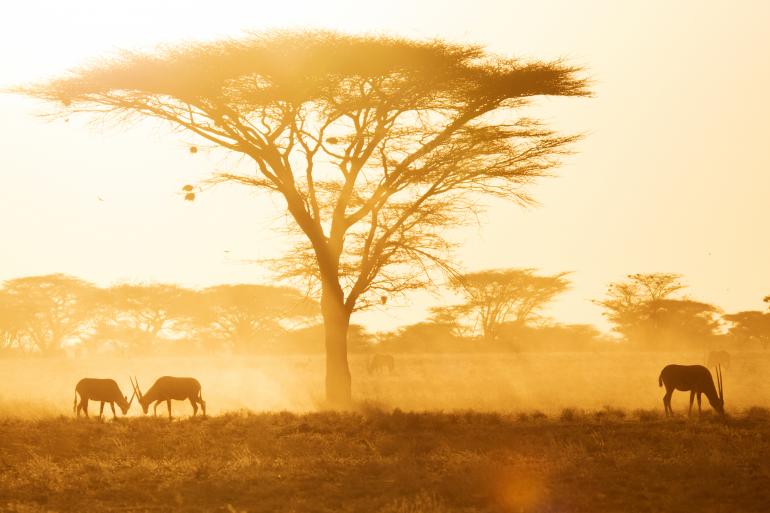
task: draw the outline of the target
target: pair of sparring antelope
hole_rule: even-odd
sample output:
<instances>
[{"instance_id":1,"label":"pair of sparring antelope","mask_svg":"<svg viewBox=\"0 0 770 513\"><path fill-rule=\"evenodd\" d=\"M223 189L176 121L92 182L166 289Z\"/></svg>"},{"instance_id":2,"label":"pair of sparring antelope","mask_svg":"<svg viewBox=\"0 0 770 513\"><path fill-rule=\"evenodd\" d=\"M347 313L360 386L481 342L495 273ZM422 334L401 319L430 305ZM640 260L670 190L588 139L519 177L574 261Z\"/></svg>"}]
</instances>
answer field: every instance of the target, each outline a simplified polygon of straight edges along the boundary
<instances>
[{"instance_id":1,"label":"pair of sparring antelope","mask_svg":"<svg viewBox=\"0 0 770 513\"><path fill-rule=\"evenodd\" d=\"M199 403L205 418L206 412L206 404L202 397L200 383L194 378L165 376L157 379L150 389L142 393L136 378L130 378L133 392L130 400L123 394L115 381L111 379L84 378L77 383L75 390L75 400L73 408L79 418L81 410L88 418L88 400L100 401L100 411L99 415L101 419L105 403L109 403L115 419L116 415L114 405L116 402L125 416L128 411L134 398L136 397L144 413L148 413L150 404L154 402L154 414L157 414L157 406L165 400L167 404L169 419L171 419L171 400L189 400L193 408L193 417L197 414ZM78 394L81 398L78 405Z\"/></svg>"},{"instance_id":2,"label":"pair of sparring antelope","mask_svg":"<svg viewBox=\"0 0 770 513\"><path fill-rule=\"evenodd\" d=\"M717 387L710 372L706 367L699 365L684 366L680 365L666 365L659 375L659 386L665 386L666 392L663 399L666 416L672 416L671 399L674 390L690 391L690 399L688 417L692 412L694 398L697 396L698 409L699 417L701 413L701 395L705 394L712 408L720 415L724 416L724 399L722 381L721 365L716 366Z\"/></svg>"}]
</instances>

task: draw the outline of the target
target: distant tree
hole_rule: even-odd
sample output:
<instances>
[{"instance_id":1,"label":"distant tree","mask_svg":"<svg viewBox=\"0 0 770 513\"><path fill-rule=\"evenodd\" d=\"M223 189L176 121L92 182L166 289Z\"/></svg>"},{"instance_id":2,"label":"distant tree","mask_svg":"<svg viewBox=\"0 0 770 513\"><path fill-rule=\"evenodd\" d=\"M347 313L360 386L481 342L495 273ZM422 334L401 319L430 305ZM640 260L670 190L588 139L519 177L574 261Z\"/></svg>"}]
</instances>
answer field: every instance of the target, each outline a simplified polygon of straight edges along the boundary
<instances>
[{"instance_id":1,"label":"distant tree","mask_svg":"<svg viewBox=\"0 0 770 513\"><path fill-rule=\"evenodd\" d=\"M23 329L27 321L27 317L31 315L31 311L23 306L18 299L4 291L0 289L0 353L20 350L24 349Z\"/></svg>"},{"instance_id":2,"label":"distant tree","mask_svg":"<svg viewBox=\"0 0 770 513\"><path fill-rule=\"evenodd\" d=\"M189 305L194 302L194 292L175 285L163 284L118 284L106 290L94 314L98 319L87 341L90 349L98 351L100 346L107 346L111 348L133 353L151 353L162 337L162 333L169 330L175 321L185 319Z\"/></svg>"},{"instance_id":3,"label":"distant tree","mask_svg":"<svg viewBox=\"0 0 770 513\"><path fill-rule=\"evenodd\" d=\"M719 327L719 309L712 305L684 298L673 298L672 295L686 287L681 281L681 275L670 273L652 273L650 274L630 274L625 281L610 284L606 299L594 301L605 308L605 315L614 326L614 330L622 335L626 340L646 349L670 350L679 347L703 344L716 334Z\"/></svg>"},{"instance_id":4,"label":"distant tree","mask_svg":"<svg viewBox=\"0 0 770 513\"><path fill-rule=\"evenodd\" d=\"M630 274L625 281L611 283L608 288L606 298L602 300L596 300L595 303L605 308L604 314L613 325L613 329L629 340L640 337L647 328L647 324L650 314L650 303L666 299L686 286L681 283L681 275L670 273L652 273L650 274Z\"/></svg>"},{"instance_id":5,"label":"distant tree","mask_svg":"<svg viewBox=\"0 0 770 513\"><path fill-rule=\"evenodd\" d=\"M646 348L651 349L668 350L676 348L707 347L710 341L716 336L720 326L719 317L720 309L713 305L687 299L663 299L649 302L647 315L648 333L646 344Z\"/></svg>"},{"instance_id":6,"label":"distant tree","mask_svg":"<svg viewBox=\"0 0 770 513\"><path fill-rule=\"evenodd\" d=\"M208 288L200 292L188 312L190 320L195 328L202 330L216 340L222 341L232 350L238 352L248 352L264 348L275 343L284 332L288 323L304 323L317 317L319 312L317 304L293 288L243 284L221 285Z\"/></svg>"},{"instance_id":7,"label":"distant tree","mask_svg":"<svg viewBox=\"0 0 770 513\"><path fill-rule=\"evenodd\" d=\"M534 269L504 269L475 272L453 277L450 283L451 288L463 295L465 300L463 304L448 307L444 312L472 318L480 328L484 338L489 341L496 339L501 325L507 321L523 327L537 319L542 308L568 288L570 282L566 279L567 273L543 276L535 274Z\"/></svg>"},{"instance_id":8,"label":"distant tree","mask_svg":"<svg viewBox=\"0 0 770 513\"><path fill-rule=\"evenodd\" d=\"M608 342L594 326L582 324L553 324L542 326L524 326L513 323L504 323L499 330L499 338L493 346L494 350L505 351L555 352L573 352L606 350L613 349L613 345Z\"/></svg>"},{"instance_id":9,"label":"distant tree","mask_svg":"<svg viewBox=\"0 0 770 513\"><path fill-rule=\"evenodd\" d=\"M169 284L148 284L144 285L126 284L120 284L109 289L109 303L121 320L132 328L143 332L155 337L175 319L180 317L186 310L190 302L195 300L193 292L188 289Z\"/></svg>"},{"instance_id":10,"label":"distant tree","mask_svg":"<svg viewBox=\"0 0 770 513\"><path fill-rule=\"evenodd\" d=\"M435 306L430 308L430 314L428 322L438 325L450 330L451 334L455 337L467 337L472 335L473 331L472 327L467 326L461 322L463 311L456 305L451 306Z\"/></svg>"},{"instance_id":11,"label":"distant tree","mask_svg":"<svg viewBox=\"0 0 770 513\"><path fill-rule=\"evenodd\" d=\"M350 374L347 359L347 335L352 311L380 302L380 298L429 284L428 269L450 267L445 229L468 219L481 203L477 193L510 198L526 204L530 200L523 187L551 170L576 137L562 137L516 111L535 95L582 96L589 94L578 69L560 63L528 62L489 55L479 47L381 37L352 36L329 32L277 32L235 40L190 44L151 55L127 52L49 83L20 90L26 94L61 103L63 110L124 115L132 113L166 120L253 162L255 170L221 174L217 178L281 195L299 246L282 260L288 275L305 277L318 284L325 329L327 398L332 404L350 402Z\"/></svg>"},{"instance_id":12,"label":"distant tree","mask_svg":"<svg viewBox=\"0 0 770 513\"><path fill-rule=\"evenodd\" d=\"M77 349L92 354L116 352L125 356L145 355L155 353L159 348L159 339L140 329L136 328L125 322L111 320L100 315L91 329L83 336Z\"/></svg>"},{"instance_id":13,"label":"distant tree","mask_svg":"<svg viewBox=\"0 0 770 513\"><path fill-rule=\"evenodd\" d=\"M93 321L94 309L102 299L100 290L88 282L62 274L45 275L13 279L5 282L4 290L7 295L22 311L26 312L21 330L21 336L25 337L33 349L45 355L56 355L62 353L63 343L69 339L79 338Z\"/></svg>"},{"instance_id":14,"label":"distant tree","mask_svg":"<svg viewBox=\"0 0 770 513\"><path fill-rule=\"evenodd\" d=\"M468 341L454 336L451 325L434 322L420 322L410 325L404 326L393 332L380 334L378 342L372 349L380 352L393 353L410 352L414 353L425 352L456 352L461 350L468 351L473 350L474 346Z\"/></svg>"},{"instance_id":15,"label":"distant tree","mask_svg":"<svg viewBox=\"0 0 770 513\"><path fill-rule=\"evenodd\" d=\"M724 315L723 318L730 323L729 334L742 342L747 342L754 341L759 342L766 350L770 345L770 312L754 311L744 311L733 314Z\"/></svg>"}]
</instances>

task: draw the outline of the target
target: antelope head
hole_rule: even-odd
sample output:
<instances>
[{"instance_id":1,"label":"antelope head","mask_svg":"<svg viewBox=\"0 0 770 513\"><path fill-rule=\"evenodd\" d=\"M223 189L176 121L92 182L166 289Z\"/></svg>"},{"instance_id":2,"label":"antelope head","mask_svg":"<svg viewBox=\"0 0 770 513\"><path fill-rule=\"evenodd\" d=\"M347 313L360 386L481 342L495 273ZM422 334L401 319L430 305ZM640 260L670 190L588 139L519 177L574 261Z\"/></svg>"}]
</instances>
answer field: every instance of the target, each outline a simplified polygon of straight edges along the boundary
<instances>
[{"instance_id":1,"label":"antelope head","mask_svg":"<svg viewBox=\"0 0 770 513\"><path fill-rule=\"evenodd\" d=\"M131 381L134 392L142 409L144 414L148 414L149 403L144 401L144 397L138 384L138 380L135 376Z\"/></svg>"},{"instance_id":2,"label":"antelope head","mask_svg":"<svg viewBox=\"0 0 770 513\"><path fill-rule=\"evenodd\" d=\"M123 395L123 401L119 406L121 409L123 415L126 415L128 411L129 410L135 396L136 396L136 392L135 389L130 400L128 400L127 396ZM133 383L132 381L132 385L133 387Z\"/></svg>"}]
</instances>

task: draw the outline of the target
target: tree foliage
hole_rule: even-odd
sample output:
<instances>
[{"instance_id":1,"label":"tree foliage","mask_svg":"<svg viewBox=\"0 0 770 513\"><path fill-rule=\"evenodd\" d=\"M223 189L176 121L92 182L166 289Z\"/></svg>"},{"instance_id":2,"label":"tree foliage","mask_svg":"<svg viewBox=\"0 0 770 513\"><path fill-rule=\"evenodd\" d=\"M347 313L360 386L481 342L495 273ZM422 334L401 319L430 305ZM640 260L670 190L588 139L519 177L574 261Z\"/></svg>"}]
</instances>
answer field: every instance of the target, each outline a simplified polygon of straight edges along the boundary
<instances>
[{"instance_id":1,"label":"tree foliage","mask_svg":"<svg viewBox=\"0 0 770 513\"><path fill-rule=\"evenodd\" d=\"M770 345L770 312L754 311L744 311L733 314L724 315L725 320L730 323L729 334L744 344L748 342L759 342L766 350ZM770 308L770 296L766 296L763 300Z\"/></svg>"},{"instance_id":2,"label":"tree foliage","mask_svg":"<svg viewBox=\"0 0 770 513\"><path fill-rule=\"evenodd\" d=\"M277 340L286 330L286 323L302 323L318 316L318 304L291 288L243 284L213 286L203 290L188 311L189 321L204 335L222 342L227 349L237 352L248 352L275 344Z\"/></svg>"},{"instance_id":3,"label":"tree foliage","mask_svg":"<svg viewBox=\"0 0 770 513\"><path fill-rule=\"evenodd\" d=\"M649 274L629 274L626 280L609 284L606 299L594 301L605 308L605 315L613 325L613 329L630 342L641 348L668 350L695 345L703 345L707 340L716 335L719 325L719 309L712 305L684 298L673 298L672 295L686 287L681 281L681 275L670 273L651 273Z\"/></svg>"},{"instance_id":4,"label":"tree foliage","mask_svg":"<svg viewBox=\"0 0 770 513\"><path fill-rule=\"evenodd\" d=\"M25 322L31 313L28 309L18 298L1 289L0 294L0 353L8 351L23 349L23 330Z\"/></svg>"},{"instance_id":5,"label":"tree foliage","mask_svg":"<svg viewBox=\"0 0 770 513\"><path fill-rule=\"evenodd\" d=\"M499 270L488 270L454 276L450 282L450 287L461 294L465 298L465 303L444 308L444 312L471 319L480 330L485 339L493 340L498 336L500 327L503 323L510 322L518 326L524 326L533 322L539 317L539 313L553 298L567 290L570 282L565 278L569 273L564 272L551 275L538 275L534 269L503 269Z\"/></svg>"},{"instance_id":6,"label":"tree foliage","mask_svg":"<svg viewBox=\"0 0 770 513\"><path fill-rule=\"evenodd\" d=\"M7 281L0 290L0 350L10 350L50 356L61 354L65 347L88 352L118 352L125 355L149 354L175 348L187 352L199 349L194 345L199 342L207 351L265 351L264 341L286 343L294 329L318 318L318 304L292 288L245 284L223 285L201 290L194 290L168 284L119 284L103 289L65 274L19 278Z\"/></svg>"},{"instance_id":7,"label":"tree foliage","mask_svg":"<svg viewBox=\"0 0 770 513\"><path fill-rule=\"evenodd\" d=\"M18 327L18 335L25 341L27 346L47 355L55 355L61 353L64 343L70 341L75 342L82 331L91 320L90 308L96 304L99 298L97 288L85 281L61 274L20 278L9 280L4 283L4 296L15 304L15 315L10 321Z\"/></svg>"}]
</instances>

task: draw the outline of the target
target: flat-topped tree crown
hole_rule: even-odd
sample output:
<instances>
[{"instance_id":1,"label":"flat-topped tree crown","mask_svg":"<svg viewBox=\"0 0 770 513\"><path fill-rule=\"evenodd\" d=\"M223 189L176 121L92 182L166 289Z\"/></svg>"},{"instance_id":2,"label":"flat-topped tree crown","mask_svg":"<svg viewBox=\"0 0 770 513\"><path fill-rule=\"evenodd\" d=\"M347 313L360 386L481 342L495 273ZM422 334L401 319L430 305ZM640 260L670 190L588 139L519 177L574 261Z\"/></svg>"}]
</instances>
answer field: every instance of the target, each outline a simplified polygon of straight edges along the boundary
<instances>
[{"instance_id":1,"label":"flat-topped tree crown","mask_svg":"<svg viewBox=\"0 0 770 513\"><path fill-rule=\"evenodd\" d=\"M466 220L479 207L479 193L497 195L525 203L531 200L523 187L555 166L576 137L559 135L515 112L533 95L584 96L589 94L579 69L556 62L526 62L492 55L477 46L386 37L355 36L325 31L283 32L250 35L244 38L169 47L152 54L126 52L53 81L20 89L26 94L62 103L66 111L133 113L168 120L224 148L249 156L255 162L255 171L219 174L214 180L230 181L282 194L300 243L283 262L288 275L310 276L319 286L326 333L327 361L327 397L336 404L350 399L350 377L347 362L346 336L350 315L356 308L382 302L381 298L425 285L429 280L425 270L436 266L451 269L445 230Z\"/></svg>"}]
</instances>

